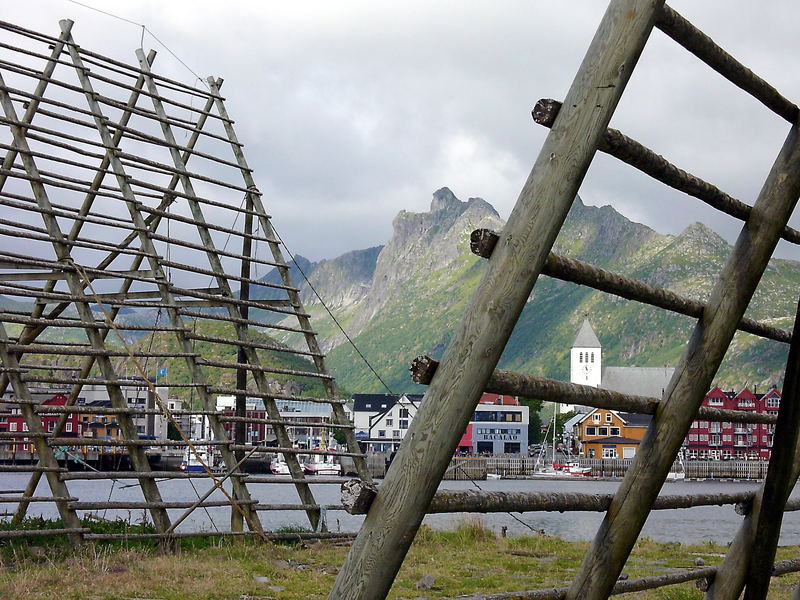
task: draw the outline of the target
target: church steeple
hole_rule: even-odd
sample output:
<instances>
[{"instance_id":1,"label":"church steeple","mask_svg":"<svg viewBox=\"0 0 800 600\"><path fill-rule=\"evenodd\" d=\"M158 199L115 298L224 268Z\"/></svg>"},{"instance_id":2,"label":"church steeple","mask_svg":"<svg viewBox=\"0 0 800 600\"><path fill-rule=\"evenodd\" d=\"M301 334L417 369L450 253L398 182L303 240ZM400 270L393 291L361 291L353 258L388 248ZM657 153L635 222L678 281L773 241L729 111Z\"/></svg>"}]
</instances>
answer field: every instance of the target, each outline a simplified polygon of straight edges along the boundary
<instances>
[{"instance_id":1,"label":"church steeple","mask_svg":"<svg viewBox=\"0 0 800 600\"><path fill-rule=\"evenodd\" d=\"M601 383L602 367L602 346L588 320L584 319L575 339L570 355L570 382L578 384L599 387Z\"/></svg>"},{"instance_id":2,"label":"church steeple","mask_svg":"<svg viewBox=\"0 0 800 600\"><path fill-rule=\"evenodd\" d=\"M573 344L573 348L601 348L601 345L595 333L588 320L589 319L584 319Z\"/></svg>"}]
</instances>

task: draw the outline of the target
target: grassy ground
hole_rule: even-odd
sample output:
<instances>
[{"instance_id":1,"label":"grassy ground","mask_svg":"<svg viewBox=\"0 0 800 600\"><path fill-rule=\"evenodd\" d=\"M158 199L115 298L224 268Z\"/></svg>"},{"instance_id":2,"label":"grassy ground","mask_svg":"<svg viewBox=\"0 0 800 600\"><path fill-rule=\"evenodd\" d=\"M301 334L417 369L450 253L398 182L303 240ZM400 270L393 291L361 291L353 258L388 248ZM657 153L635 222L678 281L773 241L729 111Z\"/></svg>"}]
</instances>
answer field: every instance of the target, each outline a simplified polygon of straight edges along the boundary
<instances>
[{"instance_id":1,"label":"grassy ground","mask_svg":"<svg viewBox=\"0 0 800 600\"><path fill-rule=\"evenodd\" d=\"M322 542L299 545L273 545L244 540L206 541L185 545L179 554L164 555L145 544L87 545L76 552L61 545L6 544L0 548L0 597L4 600L72 599L89 600L180 600L302 600L325 599L349 548ZM423 528L419 533L389 598L446 598L468 593L514 591L565 585L576 571L588 544L547 537L498 538L477 520L466 522L453 531L439 531ZM709 566L720 562L726 549L715 544L693 545L663 544L641 539L624 572L632 578L690 568L699 557ZM626 597L668 600L700 599L703 595L690 583L654 591L630 594ZM789 599L800 575L796 574L773 579L770 598ZM416 590L416 583L426 575L434 577L434 589ZM778 559L797 557L800 547L780 548Z\"/></svg>"}]
</instances>

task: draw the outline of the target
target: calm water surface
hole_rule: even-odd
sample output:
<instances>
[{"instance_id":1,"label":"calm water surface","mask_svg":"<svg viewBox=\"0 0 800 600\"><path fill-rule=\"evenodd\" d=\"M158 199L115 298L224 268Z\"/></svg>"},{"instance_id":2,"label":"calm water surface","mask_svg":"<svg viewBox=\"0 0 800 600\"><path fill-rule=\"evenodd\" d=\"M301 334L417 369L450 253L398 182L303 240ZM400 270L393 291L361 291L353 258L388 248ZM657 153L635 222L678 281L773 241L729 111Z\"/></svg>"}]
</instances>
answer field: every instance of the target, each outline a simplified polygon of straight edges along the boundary
<instances>
[{"instance_id":1,"label":"calm water surface","mask_svg":"<svg viewBox=\"0 0 800 600\"><path fill-rule=\"evenodd\" d=\"M734 536L742 520L731 505L685 509L653 511L645 525L642 535L658 541L676 541L687 543L710 541L726 543ZM465 519L479 518L486 526L498 531L505 525L511 534L530 534L530 529L543 530L548 534L571 540L592 540L603 517L602 513L579 512L563 513L533 512L514 515L518 520L506 513L484 515L450 514L428 515L424 523L436 528L450 528ZM551 491L597 493L613 493L619 485L619 481L565 480L552 481L534 480L490 480L477 482L485 491ZM143 500L139 487L131 479L116 482L75 480L67 482L70 493L84 501L130 501ZM661 495L709 493L730 493L758 489L758 482L667 482ZM178 531L229 529L230 509L223 507L197 510L179 526ZM193 501L211 486L208 480L173 479L158 483L163 499L167 501ZM265 484L247 484L252 496L264 504L300 503L293 484ZM259 511L265 529L273 529L290 524L308 525L304 513L297 511ZM363 517L350 515L342 511L329 511L327 515L330 531L355 531L360 527ZM780 543L784 545L800 545L800 512L785 513ZM312 491L319 504L339 504L339 484L312 484ZM28 474L0 473L0 490L24 489L28 479ZM143 510L96 511L108 518L122 517L141 521ZM57 512L53 503L32 504L29 514L56 518ZM444 481L439 489L475 489L475 485L467 481ZM50 495L46 482L42 479L36 495ZM223 494L217 490L209 499L224 500ZM182 514L183 510L169 510L173 519ZM0 504L0 513L5 506L13 510L14 504ZM796 487L792 497L800 496L800 487Z\"/></svg>"}]
</instances>

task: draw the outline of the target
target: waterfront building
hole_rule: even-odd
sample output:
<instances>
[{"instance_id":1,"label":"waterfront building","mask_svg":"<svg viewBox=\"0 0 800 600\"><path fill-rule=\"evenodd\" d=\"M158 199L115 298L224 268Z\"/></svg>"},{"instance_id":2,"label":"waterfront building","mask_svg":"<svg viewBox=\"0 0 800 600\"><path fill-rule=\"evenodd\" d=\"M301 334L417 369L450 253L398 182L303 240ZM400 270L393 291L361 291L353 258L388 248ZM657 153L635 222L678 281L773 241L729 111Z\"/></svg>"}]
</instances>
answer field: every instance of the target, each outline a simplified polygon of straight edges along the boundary
<instances>
[{"instance_id":1,"label":"waterfront building","mask_svg":"<svg viewBox=\"0 0 800 600\"><path fill-rule=\"evenodd\" d=\"M631 458L635 455L652 419L651 415L622 412L598 408L580 416L576 425L579 454L587 458Z\"/></svg>"},{"instance_id":2,"label":"waterfront building","mask_svg":"<svg viewBox=\"0 0 800 600\"><path fill-rule=\"evenodd\" d=\"M769 460L774 437L774 424L750 424L726 422L714 422L697 419L693 422L684 442L684 456L691 460ZM603 409L595 409L580 417L574 427L575 436L580 455L589 458L633 458L646 430L652 420L652 416L620 412ZM731 410L748 411L759 414L777 415L780 407L781 394L775 386L762 395L751 391L746 387L738 392L722 390L715 385L705 396L701 406Z\"/></svg>"},{"instance_id":3,"label":"waterfront building","mask_svg":"<svg viewBox=\"0 0 800 600\"><path fill-rule=\"evenodd\" d=\"M0 432L7 432L11 433L28 431L28 426L24 419L18 406L11 405L6 412L0 413ZM84 433L84 425L79 419L79 415L72 413L68 417L60 437L81 437ZM9 444L12 456L18 452L26 452L35 453L34 445L29 437L16 438L16 443ZM62 415L58 414L41 414L41 420L45 433L54 433L55 425ZM42 399L41 404L48 406L65 406L68 396L58 393L46 399Z\"/></svg>"},{"instance_id":4,"label":"waterfront building","mask_svg":"<svg viewBox=\"0 0 800 600\"><path fill-rule=\"evenodd\" d=\"M298 422L297 426L287 425L286 430L294 446L301 449L313 449L336 444L328 437L328 431L324 426L331 422L332 411L329 404L307 401L276 399L275 401L282 420ZM245 443L257 445L278 445L272 425L266 423L248 422L245 426ZM265 420L269 419L263 400L259 398L246 398L246 418ZM216 408L226 416L233 416L235 412L235 395L217 396ZM226 420L223 424L229 439L234 439L235 423ZM207 431L207 439L214 437Z\"/></svg>"},{"instance_id":5,"label":"waterfront building","mask_svg":"<svg viewBox=\"0 0 800 600\"><path fill-rule=\"evenodd\" d=\"M767 460L770 458L774 432L774 424L751 424L694 420L685 441L686 456L690 459L728 460L733 459ZM777 415L780 407L781 395L777 388L773 387L763 394L754 393L746 387L737 393L732 391L725 392L715 385L705 396L702 405L715 408L748 411L760 414L770 414Z\"/></svg>"},{"instance_id":6,"label":"waterfront building","mask_svg":"<svg viewBox=\"0 0 800 600\"><path fill-rule=\"evenodd\" d=\"M529 407L520 404L516 397L484 393L459 443L457 452L465 454L518 454L527 452L528 440ZM398 450L423 399L423 395L354 394L352 411L357 438L368 451L381 452L392 452Z\"/></svg>"}]
</instances>

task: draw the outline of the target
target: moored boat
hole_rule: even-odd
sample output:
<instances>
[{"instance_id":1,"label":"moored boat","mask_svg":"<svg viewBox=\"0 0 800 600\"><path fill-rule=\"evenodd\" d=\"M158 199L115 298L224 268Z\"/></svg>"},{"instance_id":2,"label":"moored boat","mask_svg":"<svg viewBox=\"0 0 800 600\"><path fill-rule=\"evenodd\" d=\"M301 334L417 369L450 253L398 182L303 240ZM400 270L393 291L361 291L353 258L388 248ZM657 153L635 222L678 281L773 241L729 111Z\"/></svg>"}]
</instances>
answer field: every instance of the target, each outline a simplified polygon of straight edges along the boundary
<instances>
[{"instance_id":1,"label":"moored boat","mask_svg":"<svg viewBox=\"0 0 800 600\"><path fill-rule=\"evenodd\" d=\"M273 474L278 475L289 475L291 474L288 466L283 456L279 456L270 461L270 470Z\"/></svg>"},{"instance_id":2,"label":"moored boat","mask_svg":"<svg viewBox=\"0 0 800 600\"><path fill-rule=\"evenodd\" d=\"M334 462L334 458L332 455L314 454L309 457L308 461L303 464L304 472L311 475L341 475L342 470L340 464Z\"/></svg>"},{"instance_id":3,"label":"moored boat","mask_svg":"<svg viewBox=\"0 0 800 600\"><path fill-rule=\"evenodd\" d=\"M204 464L210 468L209 457L207 450L197 448L194 452L188 447L184 453L183 459L179 467L182 472L205 472L206 470Z\"/></svg>"}]
</instances>

